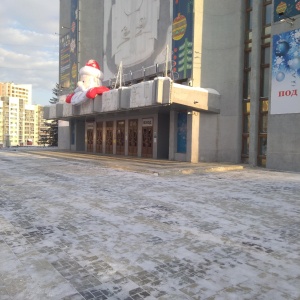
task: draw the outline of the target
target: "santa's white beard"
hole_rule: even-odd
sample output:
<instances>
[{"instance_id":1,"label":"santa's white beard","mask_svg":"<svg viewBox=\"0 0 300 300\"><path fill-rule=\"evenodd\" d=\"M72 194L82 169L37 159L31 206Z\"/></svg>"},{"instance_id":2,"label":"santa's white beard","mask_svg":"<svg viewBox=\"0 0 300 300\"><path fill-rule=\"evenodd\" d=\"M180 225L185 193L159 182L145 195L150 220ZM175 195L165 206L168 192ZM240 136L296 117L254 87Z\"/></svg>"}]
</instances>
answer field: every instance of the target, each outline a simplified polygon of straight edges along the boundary
<instances>
[{"instance_id":1,"label":"santa's white beard","mask_svg":"<svg viewBox=\"0 0 300 300\"><path fill-rule=\"evenodd\" d=\"M86 93L88 89L84 89L81 87L77 87L73 96L72 95L71 103L75 105L83 102L89 99L86 97Z\"/></svg>"}]
</instances>

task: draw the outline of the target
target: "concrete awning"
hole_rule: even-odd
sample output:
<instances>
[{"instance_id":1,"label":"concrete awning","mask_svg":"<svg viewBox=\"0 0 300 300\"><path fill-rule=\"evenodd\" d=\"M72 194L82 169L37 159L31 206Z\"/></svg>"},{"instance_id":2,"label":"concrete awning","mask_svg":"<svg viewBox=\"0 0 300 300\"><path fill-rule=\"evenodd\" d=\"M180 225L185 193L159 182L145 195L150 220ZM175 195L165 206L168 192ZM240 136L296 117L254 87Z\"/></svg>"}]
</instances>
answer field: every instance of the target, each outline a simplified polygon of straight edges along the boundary
<instances>
[{"instance_id":1,"label":"concrete awning","mask_svg":"<svg viewBox=\"0 0 300 300\"><path fill-rule=\"evenodd\" d=\"M186 86L179 84L173 83L171 89L170 98L170 102L174 104L179 104L196 110L211 111L209 112L220 113L220 95L217 91L212 89L198 88Z\"/></svg>"},{"instance_id":2,"label":"concrete awning","mask_svg":"<svg viewBox=\"0 0 300 300\"><path fill-rule=\"evenodd\" d=\"M139 109L148 109L169 106L179 106L186 110L193 109L191 110L205 111L213 113L220 113L220 95L216 90L187 86L175 83L169 77L158 77L153 80L138 83L128 87L123 87L106 92L94 99L90 99L77 105L65 103L58 103L54 105L44 107L44 119L68 119L72 117L76 117L110 113L115 113Z\"/></svg>"}]
</instances>

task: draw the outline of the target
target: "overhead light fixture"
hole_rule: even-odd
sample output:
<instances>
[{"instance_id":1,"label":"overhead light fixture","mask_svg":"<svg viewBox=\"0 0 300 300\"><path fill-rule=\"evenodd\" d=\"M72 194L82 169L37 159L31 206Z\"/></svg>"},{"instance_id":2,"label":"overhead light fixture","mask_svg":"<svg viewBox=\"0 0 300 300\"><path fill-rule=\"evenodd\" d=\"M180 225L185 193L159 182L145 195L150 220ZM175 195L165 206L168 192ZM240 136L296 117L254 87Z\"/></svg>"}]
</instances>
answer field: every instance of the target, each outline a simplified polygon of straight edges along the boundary
<instances>
[{"instance_id":1,"label":"overhead light fixture","mask_svg":"<svg viewBox=\"0 0 300 300\"><path fill-rule=\"evenodd\" d=\"M71 28L65 26L61 26L62 29L67 29L71 30Z\"/></svg>"}]
</instances>

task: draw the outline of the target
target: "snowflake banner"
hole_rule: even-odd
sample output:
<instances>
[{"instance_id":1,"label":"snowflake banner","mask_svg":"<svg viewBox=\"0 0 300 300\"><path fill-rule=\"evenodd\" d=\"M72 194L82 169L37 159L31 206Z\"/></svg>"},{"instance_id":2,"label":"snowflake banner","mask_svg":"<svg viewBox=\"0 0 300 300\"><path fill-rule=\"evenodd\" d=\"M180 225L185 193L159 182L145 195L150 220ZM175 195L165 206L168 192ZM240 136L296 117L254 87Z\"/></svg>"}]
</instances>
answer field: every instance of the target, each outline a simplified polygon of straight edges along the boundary
<instances>
[{"instance_id":1,"label":"snowflake banner","mask_svg":"<svg viewBox=\"0 0 300 300\"><path fill-rule=\"evenodd\" d=\"M300 36L300 29L291 31L272 36L273 38L272 73L271 103L271 109L270 113L275 114L300 113Z\"/></svg>"}]
</instances>

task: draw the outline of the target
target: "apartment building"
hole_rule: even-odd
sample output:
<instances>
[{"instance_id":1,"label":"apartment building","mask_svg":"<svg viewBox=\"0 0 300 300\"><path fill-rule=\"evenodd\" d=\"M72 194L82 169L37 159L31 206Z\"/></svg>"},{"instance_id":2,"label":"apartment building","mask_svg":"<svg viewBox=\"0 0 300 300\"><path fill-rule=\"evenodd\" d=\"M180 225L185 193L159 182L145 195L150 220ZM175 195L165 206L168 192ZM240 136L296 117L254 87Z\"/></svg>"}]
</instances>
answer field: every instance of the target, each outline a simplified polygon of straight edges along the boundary
<instances>
[{"instance_id":1,"label":"apartment building","mask_svg":"<svg viewBox=\"0 0 300 300\"><path fill-rule=\"evenodd\" d=\"M49 117L66 121L59 131L59 145L71 150L168 159L194 162L207 161L242 163L274 169L300 171L300 104L299 100L300 82L300 2L292 0L224 0L172 0L132 1L128 6L121 0L109 1L60 0L60 85L70 89L64 89L65 94L71 93L76 86L78 70L91 58L98 61L104 74L104 84L112 90L76 107L62 102L48 109ZM121 86L115 83L121 73Z\"/></svg>"},{"instance_id":2,"label":"apartment building","mask_svg":"<svg viewBox=\"0 0 300 300\"><path fill-rule=\"evenodd\" d=\"M3 127L4 127L4 123L3 108L3 101L0 101L0 148L4 146L3 145L4 137L5 137Z\"/></svg>"},{"instance_id":3,"label":"apartment building","mask_svg":"<svg viewBox=\"0 0 300 300\"><path fill-rule=\"evenodd\" d=\"M27 145L39 145L40 128L44 127L43 110L43 106L31 104L32 100L32 86L28 84L1 83L0 84L0 147L20 146Z\"/></svg>"}]
</instances>

